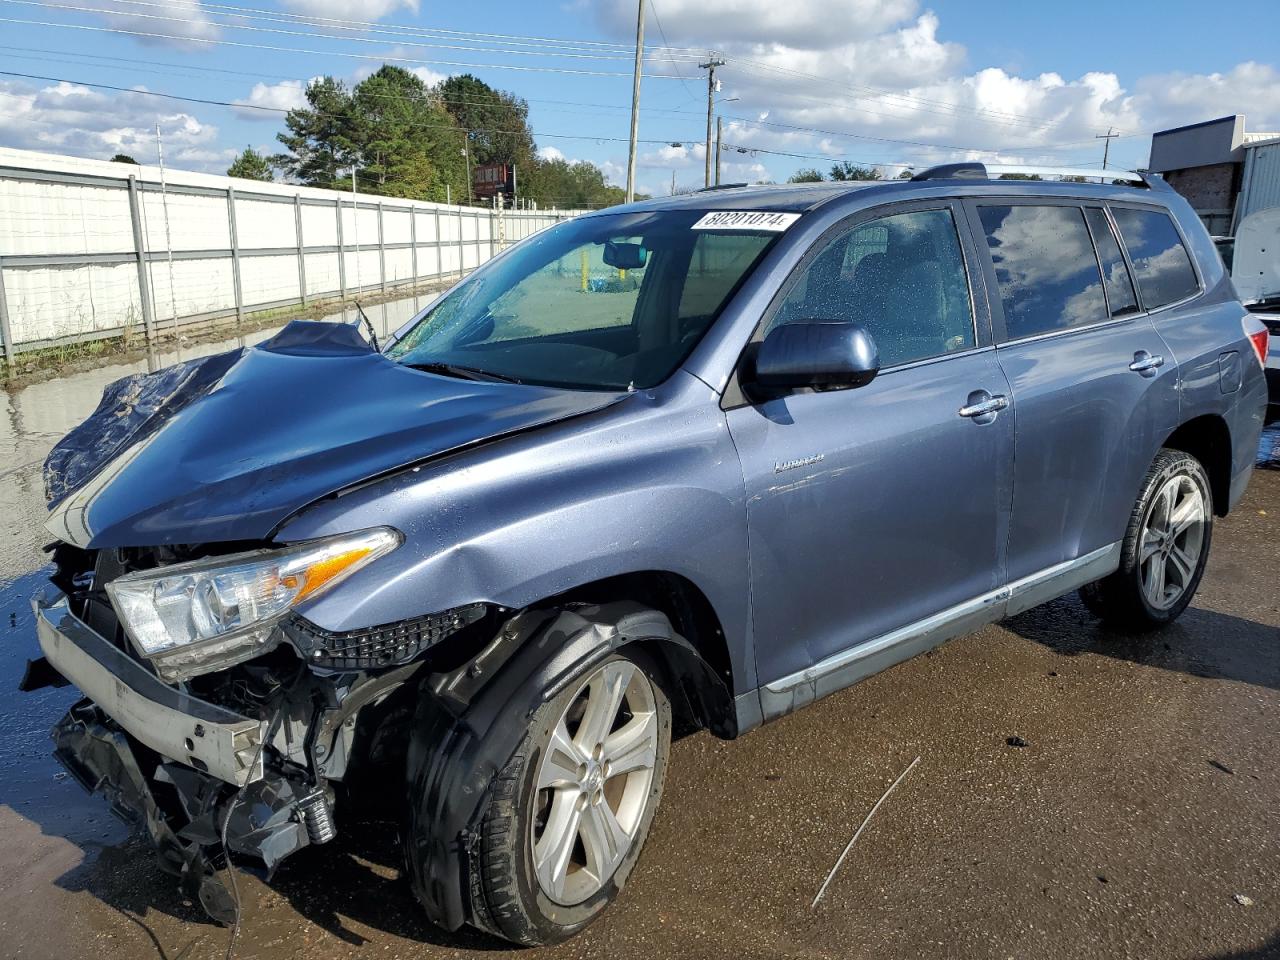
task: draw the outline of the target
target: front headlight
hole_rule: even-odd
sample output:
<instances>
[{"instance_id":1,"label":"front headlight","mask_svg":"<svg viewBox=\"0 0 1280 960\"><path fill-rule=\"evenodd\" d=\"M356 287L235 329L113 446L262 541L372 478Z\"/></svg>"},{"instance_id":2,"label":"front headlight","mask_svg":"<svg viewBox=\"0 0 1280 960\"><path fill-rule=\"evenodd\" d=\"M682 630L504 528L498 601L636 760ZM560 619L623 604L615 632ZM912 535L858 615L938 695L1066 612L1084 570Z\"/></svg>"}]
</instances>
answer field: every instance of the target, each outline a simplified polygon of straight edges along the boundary
<instances>
[{"instance_id":1,"label":"front headlight","mask_svg":"<svg viewBox=\"0 0 1280 960\"><path fill-rule=\"evenodd\" d=\"M139 651L152 660L162 678L172 681L232 665L264 651L275 623L295 605L315 597L398 546L403 537L392 528L378 528L284 547L211 558L128 574L106 584L106 590L126 632Z\"/></svg>"}]
</instances>

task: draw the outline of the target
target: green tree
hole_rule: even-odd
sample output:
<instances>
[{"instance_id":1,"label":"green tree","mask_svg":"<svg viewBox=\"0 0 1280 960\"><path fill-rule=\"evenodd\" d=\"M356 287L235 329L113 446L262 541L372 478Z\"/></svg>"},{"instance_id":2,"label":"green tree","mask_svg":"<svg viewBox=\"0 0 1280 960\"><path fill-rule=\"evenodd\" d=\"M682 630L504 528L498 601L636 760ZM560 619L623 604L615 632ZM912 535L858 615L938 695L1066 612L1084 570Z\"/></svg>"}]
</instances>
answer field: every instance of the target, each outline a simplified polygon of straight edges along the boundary
<instances>
[{"instance_id":1,"label":"green tree","mask_svg":"<svg viewBox=\"0 0 1280 960\"><path fill-rule=\"evenodd\" d=\"M830 178L835 181L872 181L882 179L880 171L873 167L863 167L844 160L833 165L830 172Z\"/></svg>"},{"instance_id":2,"label":"green tree","mask_svg":"<svg viewBox=\"0 0 1280 960\"><path fill-rule=\"evenodd\" d=\"M913 168L905 168L898 174L897 179L904 180L910 180L914 174Z\"/></svg>"},{"instance_id":3,"label":"green tree","mask_svg":"<svg viewBox=\"0 0 1280 960\"><path fill-rule=\"evenodd\" d=\"M276 135L287 151L274 157L273 162L289 179L306 185L327 188L338 188L343 166L347 168L358 154L358 144L352 139L353 107L351 95L343 82L332 77L323 77L309 85L305 94L309 106L290 110L285 119L287 131Z\"/></svg>"},{"instance_id":4,"label":"green tree","mask_svg":"<svg viewBox=\"0 0 1280 960\"><path fill-rule=\"evenodd\" d=\"M518 194L538 203L540 207L581 208L595 208L622 203L625 199L625 190L609 185L602 170L589 162L581 161L574 163L558 158L536 160L531 173L522 179L518 185Z\"/></svg>"},{"instance_id":5,"label":"green tree","mask_svg":"<svg viewBox=\"0 0 1280 960\"><path fill-rule=\"evenodd\" d=\"M250 146L246 146L245 150L233 161L227 171L227 176L260 181L273 181L273 174L271 164L267 157L257 152Z\"/></svg>"},{"instance_id":6,"label":"green tree","mask_svg":"<svg viewBox=\"0 0 1280 960\"><path fill-rule=\"evenodd\" d=\"M357 85L352 94L352 117L350 138L359 160L361 182L368 192L419 199L445 200L447 184L455 200L467 196L463 135L452 118L417 76L398 66L385 65Z\"/></svg>"},{"instance_id":7,"label":"green tree","mask_svg":"<svg viewBox=\"0 0 1280 960\"><path fill-rule=\"evenodd\" d=\"M821 172L814 168L803 168L798 170L788 178L788 183L797 183L820 182L825 179Z\"/></svg>"},{"instance_id":8,"label":"green tree","mask_svg":"<svg viewBox=\"0 0 1280 960\"><path fill-rule=\"evenodd\" d=\"M450 196L457 201L467 196L463 133L419 78L401 67L385 65L348 91L342 82L328 76L308 86L306 107L289 111L285 121L288 130L277 137L287 150L272 160L292 180L313 186L349 190L351 166L358 167L357 182L361 190L374 194L441 201Z\"/></svg>"},{"instance_id":9,"label":"green tree","mask_svg":"<svg viewBox=\"0 0 1280 960\"><path fill-rule=\"evenodd\" d=\"M120 153L116 153L110 160L110 162L123 163L138 165L138 162L133 157Z\"/></svg>"},{"instance_id":10,"label":"green tree","mask_svg":"<svg viewBox=\"0 0 1280 960\"><path fill-rule=\"evenodd\" d=\"M533 134L528 126L528 103L512 93L495 89L473 75L461 74L450 77L436 87L434 92L460 128L468 132L472 161L478 164L499 163L516 164L519 175L529 173L535 164L536 150Z\"/></svg>"}]
</instances>

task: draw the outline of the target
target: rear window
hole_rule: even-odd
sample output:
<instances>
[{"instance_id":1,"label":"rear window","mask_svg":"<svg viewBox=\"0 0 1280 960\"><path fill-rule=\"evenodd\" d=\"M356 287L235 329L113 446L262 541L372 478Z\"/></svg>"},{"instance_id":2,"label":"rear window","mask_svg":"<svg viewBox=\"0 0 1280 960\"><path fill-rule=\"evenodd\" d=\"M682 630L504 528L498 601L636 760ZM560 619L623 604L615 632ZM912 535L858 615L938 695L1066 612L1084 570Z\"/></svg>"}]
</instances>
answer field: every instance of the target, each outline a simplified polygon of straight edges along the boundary
<instances>
[{"instance_id":1,"label":"rear window","mask_svg":"<svg viewBox=\"0 0 1280 960\"><path fill-rule=\"evenodd\" d=\"M1116 207L1112 211L1133 264L1144 306L1149 310L1185 299L1199 292L1199 285L1188 253L1169 215L1160 211Z\"/></svg>"},{"instance_id":2,"label":"rear window","mask_svg":"<svg viewBox=\"0 0 1280 960\"><path fill-rule=\"evenodd\" d=\"M1108 318L1098 263L1081 208L1072 206L984 205L978 210L994 264L1004 315L1007 338L1012 340L1094 323Z\"/></svg>"}]
</instances>

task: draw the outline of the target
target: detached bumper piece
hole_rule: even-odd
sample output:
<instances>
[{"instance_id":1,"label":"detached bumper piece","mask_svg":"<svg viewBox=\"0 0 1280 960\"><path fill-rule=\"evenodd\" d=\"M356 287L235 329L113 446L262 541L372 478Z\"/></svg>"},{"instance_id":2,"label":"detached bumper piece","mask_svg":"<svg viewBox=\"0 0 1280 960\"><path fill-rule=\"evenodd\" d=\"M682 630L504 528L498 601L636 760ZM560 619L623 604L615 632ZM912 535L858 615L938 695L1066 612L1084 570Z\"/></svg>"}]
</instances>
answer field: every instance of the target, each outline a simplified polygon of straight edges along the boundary
<instances>
[{"instance_id":1,"label":"detached bumper piece","mask_svg":"<svg viewBox=\"0 0 1280 960\"><path fill-rule=\"evenodd\" d=\"M178 760L229 783L241 786L262 777L261 749L263 724L217 705L200 700L160 681L137 661L88 626L71 612L65 597L48 600L38 595L32 602L40 646L49 666L97 704L134 738L164 756Z\"/></svg>"},{"instance_id":2,"label":"detached bumper piece","mask_svg":"<svg viewBox=\"0 0 1280 960\"><path fill-rule=\"evenodd\" d=\"M76 685L89 699L78 702L53 729L55 756L87 791L104 793L115 815L144 831L157 848L162 868L178 877L180 890L220 923L233 923L237 909L219 873L230 853L240 866L262 865L269 875L284 858L310 843L323 843L335 836L328 794L296 773L286 775L274 760L274 751L264 745L265 725L161 683L142 666L72 615L61 597L51 603L37 597L35 605L40 643L50 668Z\"/></svg>"}]
</instances>

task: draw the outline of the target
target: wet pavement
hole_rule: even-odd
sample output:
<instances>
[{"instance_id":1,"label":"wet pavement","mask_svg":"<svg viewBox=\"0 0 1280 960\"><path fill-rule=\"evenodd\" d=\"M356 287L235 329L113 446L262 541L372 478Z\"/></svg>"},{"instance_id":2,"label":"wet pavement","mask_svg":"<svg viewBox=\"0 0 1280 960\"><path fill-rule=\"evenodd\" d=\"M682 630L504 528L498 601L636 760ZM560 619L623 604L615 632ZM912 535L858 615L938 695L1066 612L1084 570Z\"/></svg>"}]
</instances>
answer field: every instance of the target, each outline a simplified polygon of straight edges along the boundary
<instances>
[{"instance_id":1,"label":"wet pavement","mask_svg":"<svg viewBox=\"0 0 1280 960\"><path fill-rule=\"evenodd\" d=\"M730 744L699 734L674 746L667 791L645 854L619 902L582 936L539 957L1046 957L1259 958L1280 953L1280 428L1263 435L1256 474L1243 506L1217 526L1207 575L1193 607L1169 630L1139 638L1103 632L1071 597L961 639ZM48 727L77 696L70 688L23 696L13 689L34 646L28 597L43 584L40 463L53 441L93 409L104 385L146 363L105 368L0 394L0 690L0 912L0 954L14 957L191 960L224 956L228 934L180 899L170 878L159 873L148 849L62 773L49 755ZM479 934L446 934L426 924L399 873L395 823L349 822L331 846L305 850L282 866L271 887L242 874L247 909L235 955L276 960L341 957L463 957L507 949ZM922 760L882 807L814 910L808 905L855 829L889 784L918 755ZM412 314L412 301L369 310L381 334ZM199 346L201 354L236 344Z\"/></svg>"}]
</instances>

